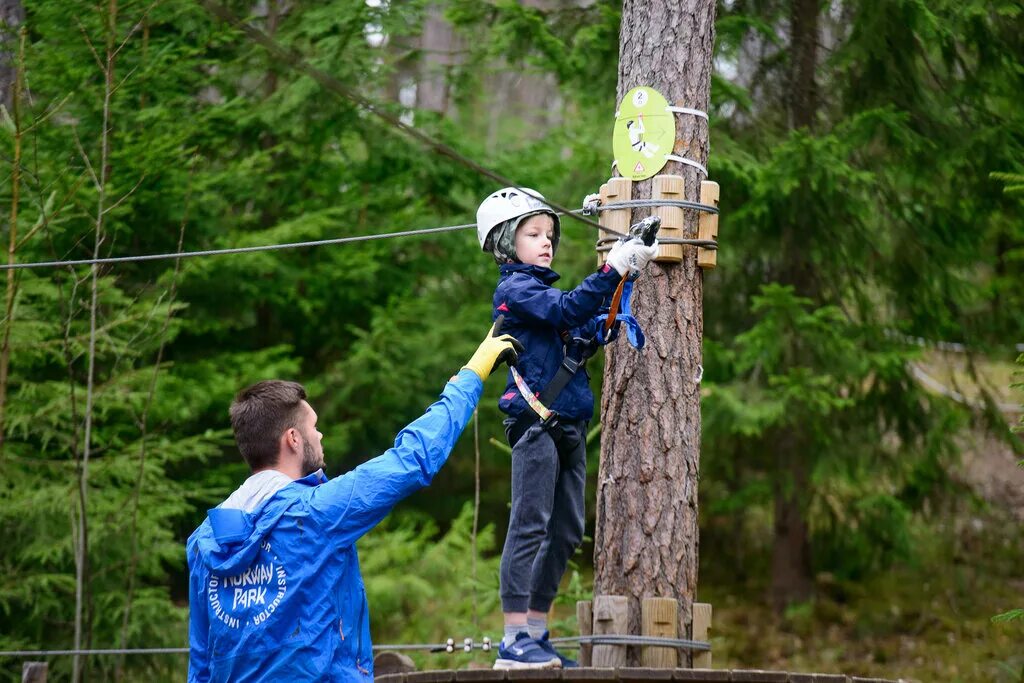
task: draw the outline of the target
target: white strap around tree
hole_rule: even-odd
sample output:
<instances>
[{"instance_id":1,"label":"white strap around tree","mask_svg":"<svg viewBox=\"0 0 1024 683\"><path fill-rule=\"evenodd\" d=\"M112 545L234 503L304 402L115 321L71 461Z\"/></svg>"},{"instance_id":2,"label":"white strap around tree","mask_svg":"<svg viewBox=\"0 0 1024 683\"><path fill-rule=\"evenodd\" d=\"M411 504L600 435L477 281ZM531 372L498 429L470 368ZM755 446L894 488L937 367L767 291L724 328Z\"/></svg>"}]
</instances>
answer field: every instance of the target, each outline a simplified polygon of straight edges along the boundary
<instances>
[{"instance_id":1,"label":"white strap around tree","mask_svg":"<svg viewBox=\"0 0 1024 683\"><path fill-rule=\"evenodd\" d=\"M670 154L665 157L667 160L674 161L693 167L703 173L705 177L708 177L708 172L705 166L693 160L673 154Z\"/></svg>"},{"instance_id":2,"label":"white strap around tree","mask_svg":"<svg viewBox=\"0 0 1024 683\"><path fill-rule=\"evenodd\" d=\"M669 105L666 109L671 112L676 113L690 114L704 119L709 121L709 117L707 113L697 109L685 107L673 106Z\"/></svg>"}]
</instances>

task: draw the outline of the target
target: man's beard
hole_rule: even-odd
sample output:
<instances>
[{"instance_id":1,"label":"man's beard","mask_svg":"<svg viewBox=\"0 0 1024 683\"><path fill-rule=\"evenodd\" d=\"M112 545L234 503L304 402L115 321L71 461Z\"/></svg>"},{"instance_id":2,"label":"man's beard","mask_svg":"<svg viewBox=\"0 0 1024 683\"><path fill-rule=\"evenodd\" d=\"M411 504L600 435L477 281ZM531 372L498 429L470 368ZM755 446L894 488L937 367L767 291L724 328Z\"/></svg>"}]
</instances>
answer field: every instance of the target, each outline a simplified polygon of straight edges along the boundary
<instances>
[{"instance_id":1,"label":"man's beard","mask_svg":"<svg viewBox=\"0 0 1024 683\"><path fill-rule=\"evenodd\" d=\"M303 454L302 469L305 477L321 469L321 460L309 439L303 438Z\"/></svg>"}]
</instances>

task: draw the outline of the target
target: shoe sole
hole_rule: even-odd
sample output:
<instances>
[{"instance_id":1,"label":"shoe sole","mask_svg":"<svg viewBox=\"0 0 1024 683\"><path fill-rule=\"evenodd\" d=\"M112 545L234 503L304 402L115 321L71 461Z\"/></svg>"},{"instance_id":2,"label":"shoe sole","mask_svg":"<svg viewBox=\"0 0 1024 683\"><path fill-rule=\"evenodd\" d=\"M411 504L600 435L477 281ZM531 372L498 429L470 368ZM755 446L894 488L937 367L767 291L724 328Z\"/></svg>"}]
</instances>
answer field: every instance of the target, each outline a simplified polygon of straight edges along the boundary
<instances>
[{"instance_id":1,"label":"shoe sole","mask_svg":"<svg viewBox=\"0 0 1024 683\"><path fill-rule=\"evenodd\" d=\"M557 659L553 659L546 662L541 662L531 663L512 660L497 659L493 667L494 670L531 669L548 669L561 668L561 662Z\"/></svg>"}]
</instances>

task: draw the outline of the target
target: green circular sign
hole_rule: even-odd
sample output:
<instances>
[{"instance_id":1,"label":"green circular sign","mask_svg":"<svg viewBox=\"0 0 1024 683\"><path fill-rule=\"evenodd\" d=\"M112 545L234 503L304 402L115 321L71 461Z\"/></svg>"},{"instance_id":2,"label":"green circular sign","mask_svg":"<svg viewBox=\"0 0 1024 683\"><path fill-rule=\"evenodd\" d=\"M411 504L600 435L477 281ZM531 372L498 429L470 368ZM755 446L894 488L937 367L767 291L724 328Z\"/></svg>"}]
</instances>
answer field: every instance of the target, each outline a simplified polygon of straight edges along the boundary
<instances>
[{"instance_id":1,"label":"green circular sign","mask_svg":"<svg viewBox=\"0 0 1024 683\"><path fill-rule=\"evenodd\" d=\"M626 178L641 180L654 176L666 165L668 155L672 154L675 141L675 119L664 96L652 88L640 85L626 93L617 112L613 135L613 151L619 173Z\"/></svg>"}]
</instances>

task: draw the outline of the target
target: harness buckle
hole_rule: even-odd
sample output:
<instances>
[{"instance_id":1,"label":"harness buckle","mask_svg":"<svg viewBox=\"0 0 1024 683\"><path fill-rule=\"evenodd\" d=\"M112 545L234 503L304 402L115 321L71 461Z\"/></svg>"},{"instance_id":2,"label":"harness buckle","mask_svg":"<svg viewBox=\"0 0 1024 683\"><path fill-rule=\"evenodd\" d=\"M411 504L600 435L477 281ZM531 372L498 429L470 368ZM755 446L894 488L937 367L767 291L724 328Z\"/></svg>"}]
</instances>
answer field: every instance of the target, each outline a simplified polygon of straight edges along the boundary
<instances>
[{"instance_id":1,"label":"harness buckle","mask_svg":"<svg viewBox=\"0 0 1024 683\"><path fill-rule=\"evenodd\" d=\"M541 429L548 431L557 428L560 422L560 417L558 413L554 411L550 411L548 415L544 419L540 420Z\"/></svg>"}]
</instances>

